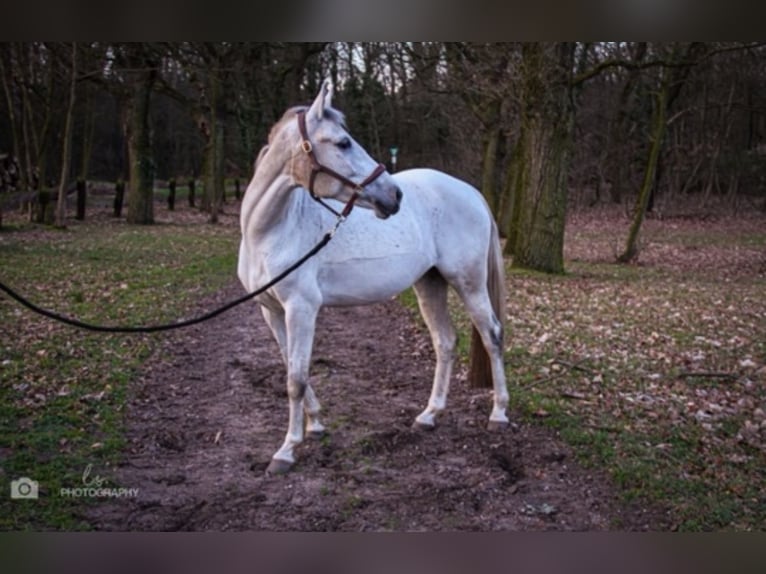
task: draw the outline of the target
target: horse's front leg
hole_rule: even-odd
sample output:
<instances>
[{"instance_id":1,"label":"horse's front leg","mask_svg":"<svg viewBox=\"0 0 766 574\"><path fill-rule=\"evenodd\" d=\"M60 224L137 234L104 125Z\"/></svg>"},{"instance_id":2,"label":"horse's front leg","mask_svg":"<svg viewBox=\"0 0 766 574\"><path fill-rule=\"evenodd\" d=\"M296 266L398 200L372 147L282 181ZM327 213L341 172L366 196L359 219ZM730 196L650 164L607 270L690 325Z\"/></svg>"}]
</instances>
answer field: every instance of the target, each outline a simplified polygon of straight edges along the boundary
<instances>
[{"instance_id":1,"label":"horse's front leg","mask_svg":"<svg viewBox=\"0 0 766 574\"><path fill-rule=\"evenodd\" d=\"M449 315L448 302L448 284L438 271L433 270L421 278L414 286L422 316L430 332L437 359L431 395L426 409L417 416L414 425L417 429L434 429L437 415L445 409L454 359L454 353L457 337Z\"/></svg>"},{"instance_id":2,"label":"horse's front leg","mask_svg":"<svg viewBox=\"0 0 766 574\"><path fill-rule=\"evenodd\" d=\"M262 311L263 315L273 334L279 346L285 367L289 368L286 319L284 310L280 308L276 309L271 309L263 306ZM306 419L306 433L311 438L321 438L324 434L325 428L319 420L320 404L310 383L307 382L304 397L304 412Z\"/></svg>"},{"instance_id":3,"label":"horse's front leg","mask_svg":"<svg viewBox=\"0 0 766 574\"><path fill-rule=\"evenodd\" d=\"M289 403L289 419L288 430L283 444L273 456L267 471L271 473L286 473L295 462L294 450L304 439L304 401L310 412L312 407L319 409L313 391L308 391L309 370L318 306L306 301L299 301L286 305L285 314L287 333L287 391ZM310 429L310 432L323 429Z\"/></svg>"},{"instance_id":4,"label":"horse's front leg","mask_svg":"<svg viewBox=\"0 0 766 574\"><path fill-rule=\"evenodd\" d=\"M306 432L309 438L320 439L325 435L325 428L319 420L319 413L321 409L320 405L313 388L311 384L307 384L304 397L304 411L306 418Z\"/></svg>"}]
</instances>

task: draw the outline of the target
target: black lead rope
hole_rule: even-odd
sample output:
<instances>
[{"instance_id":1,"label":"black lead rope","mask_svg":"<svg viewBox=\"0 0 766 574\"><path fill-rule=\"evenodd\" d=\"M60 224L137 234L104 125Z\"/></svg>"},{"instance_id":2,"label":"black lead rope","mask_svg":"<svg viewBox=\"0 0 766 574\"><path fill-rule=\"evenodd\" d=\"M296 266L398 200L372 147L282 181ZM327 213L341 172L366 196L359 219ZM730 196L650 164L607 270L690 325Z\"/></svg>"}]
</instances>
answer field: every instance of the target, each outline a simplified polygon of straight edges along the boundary
<instances>
[{"instance_id":1,"label":"black lead rope","mask_svg":"<svg viewBox=\"0 0 766 574\"><path fill-rule=\"evenodd\" d=\"M71 326L91 331L113 333L151 333L183 328L209 320L263 293L282 280L319 252L332 238L343 219L339 218L334 228L326 233L320 241L309 251L292 265L258 289L207 313L194 318L173 323L149 326L108 326L91 324L44 309L31 302L0 281L0 289L22 305L39 314L49 318Z\"/></svg>"}]
</instances>

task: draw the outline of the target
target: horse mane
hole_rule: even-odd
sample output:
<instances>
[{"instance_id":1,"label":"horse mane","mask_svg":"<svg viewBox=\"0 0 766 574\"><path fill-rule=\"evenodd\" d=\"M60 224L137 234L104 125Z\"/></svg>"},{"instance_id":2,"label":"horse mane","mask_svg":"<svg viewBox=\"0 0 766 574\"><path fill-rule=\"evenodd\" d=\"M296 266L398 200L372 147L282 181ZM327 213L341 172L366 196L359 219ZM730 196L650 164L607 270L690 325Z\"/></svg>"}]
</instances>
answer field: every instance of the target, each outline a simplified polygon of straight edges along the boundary
<instances>
[{"instance_id":1,"label":"horse mane","mask_svg":"<svg viewBox=\"0 0 766 574\"><path fill-rule=\"evenodd\" d=\"M286 123L294 118L299 112L308 110L310 106L304 105L300 105L289 108L282 116L272 127L269 133L268 139L268 143L271 144L278 133ZM340 111L333 108L326 108L324 111L324 118L335 122L341 125L344 129L348 130L345 115Z\"/></svg>"},{"instance_id":2,"label":"horse mane","mask_svg":"<svg viewBox=\"0 0 766 574\"><path fill-rule=\"evenodd\" d=\"M310 106L300 105L288 109L276 123L271 127L267 142L260 150L253 164L254 171L256 172L262 160L273 143L277 135L282 129L285 124L293 119L299 112L308 110ZM339 123L343 128L347 130L345 115L341 112L333 108L327 108L324 112L324 118Z\"/></svg>"},{"instance_id":3,"label":"horse mane","mask_svg":"<svg viewBox=\"0 0 766 574\"><path fill-rule=\"evenodd\" d=\"M282 116L272 127L269 133L268 139L268 143L272 144L276 136L276 134L280 132L282 128L289 120L293 118L297 115L299 111L307 109L307 106L294 106L296 107L289 108Z\"/></svg>"}]
</instances>

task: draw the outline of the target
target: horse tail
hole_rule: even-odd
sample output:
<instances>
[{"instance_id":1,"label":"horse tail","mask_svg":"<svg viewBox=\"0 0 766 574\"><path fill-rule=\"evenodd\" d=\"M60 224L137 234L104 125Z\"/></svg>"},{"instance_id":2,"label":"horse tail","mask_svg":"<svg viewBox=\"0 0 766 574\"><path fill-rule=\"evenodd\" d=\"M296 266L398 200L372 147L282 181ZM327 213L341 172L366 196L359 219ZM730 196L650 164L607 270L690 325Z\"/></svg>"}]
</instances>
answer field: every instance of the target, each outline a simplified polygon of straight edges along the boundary
<instances>
[{"instance_id":1,"label":"horse tail","mask_svg":"<svg viewBox=\"0 0 766 574\"><path fill-rule=\"evenodd\" d=\"M494 315L500 325L499 347L503 350L504 311L506 296L506 290L504 264L497 226L492 217L492 225L487 264L487 287ZM491 359L475 326L472 331L469 370L468 378L472 387L491 388L493 383L491 364Z\"/></svg>"}]
</instances>

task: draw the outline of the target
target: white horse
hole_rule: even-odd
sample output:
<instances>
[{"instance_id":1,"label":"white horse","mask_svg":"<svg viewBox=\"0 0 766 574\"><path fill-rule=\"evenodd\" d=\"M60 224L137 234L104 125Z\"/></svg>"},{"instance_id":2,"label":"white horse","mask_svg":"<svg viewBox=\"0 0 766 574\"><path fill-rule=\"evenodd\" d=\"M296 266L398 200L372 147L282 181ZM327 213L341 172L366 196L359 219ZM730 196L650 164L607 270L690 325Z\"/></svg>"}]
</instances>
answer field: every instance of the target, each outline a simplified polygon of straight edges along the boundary
<instances>
[{"instance_id":1,"label":"white horse","mask_svg":"<svg viewBox=\"0 0 766 574\"><path fill-rule=\"evenodd\" d=\"M345 216L354 204L364 208L350 215L326 247L289 276L256 299L278 343L287 369L287 392L289 399L289 425L284 443L273 456L267 472L280 473L288 471L295 461L295 450L306 434L322 436L324 428L319 419L320 405L309 381L309 368L317 315L320 307L368 304L391 298L413 284L423 316L431 334L437 358L433 387L427 407L416 417L415 426L434 429L436 415L445 408L457 338L447 309L447 289L450 284L461 298L474 325L472 377L493 388L493 406L489 419L489 429L504 428L508 423L506 412L508 399L503 362L504 271L497 229L485 200L475 188L444 173L429 169L414 169L390 175L346 131L342 114L331 107L332 85L326 80L311 107L290 108L272 129L266 146L261 150L241 208L241 241L237 274L247 290L252 292L295 262L337 221L334 215L314 201L308 193L339 207L346 201Z\"/></svg>"}]
</instances>

